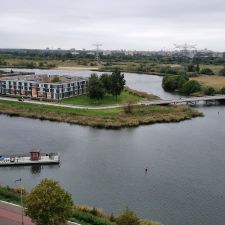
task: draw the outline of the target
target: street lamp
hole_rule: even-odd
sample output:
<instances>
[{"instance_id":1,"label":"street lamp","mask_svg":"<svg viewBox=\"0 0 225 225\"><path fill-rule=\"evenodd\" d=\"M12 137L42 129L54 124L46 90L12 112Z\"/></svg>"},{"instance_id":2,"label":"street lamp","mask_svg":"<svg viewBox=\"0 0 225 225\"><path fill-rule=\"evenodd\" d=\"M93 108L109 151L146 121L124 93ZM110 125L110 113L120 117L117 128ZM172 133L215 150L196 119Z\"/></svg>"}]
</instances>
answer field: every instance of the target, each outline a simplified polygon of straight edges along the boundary
<instances>
[{"instance_id":1,"label":"street lamp","mask_svg":"<svg viewBox=\"0 0 225 225\"><path fill-rule=\"evenodd\" d=\"M20 193L21 207L21 215L22 223L20 224L24 225L24 221L23 216L24 216L23 203L23 195L22 191L23 193L22 188L22 178L20 178L14 181L16 185L17 182L20 182Z\"/></svg>"}]
</instances>

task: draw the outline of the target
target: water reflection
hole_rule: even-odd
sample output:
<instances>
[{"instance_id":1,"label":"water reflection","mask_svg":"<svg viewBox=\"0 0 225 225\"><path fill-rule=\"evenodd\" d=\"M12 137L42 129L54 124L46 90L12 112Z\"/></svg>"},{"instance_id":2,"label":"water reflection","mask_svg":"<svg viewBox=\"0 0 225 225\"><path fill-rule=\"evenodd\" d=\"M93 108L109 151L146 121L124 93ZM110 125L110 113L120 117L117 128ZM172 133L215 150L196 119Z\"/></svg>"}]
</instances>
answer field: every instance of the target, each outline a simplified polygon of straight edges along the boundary
<instances>
[{"instance_id":1,"label":"water reflection","mask_svg":"<svg viewBox=\"0 0 225 225\"><path fill-rule=\"evenodd\" d=\"M31 173L35 175L39 175L41 173L42 167L41 165L32 165L31 168Z\"/></svg>"}]
</instances>

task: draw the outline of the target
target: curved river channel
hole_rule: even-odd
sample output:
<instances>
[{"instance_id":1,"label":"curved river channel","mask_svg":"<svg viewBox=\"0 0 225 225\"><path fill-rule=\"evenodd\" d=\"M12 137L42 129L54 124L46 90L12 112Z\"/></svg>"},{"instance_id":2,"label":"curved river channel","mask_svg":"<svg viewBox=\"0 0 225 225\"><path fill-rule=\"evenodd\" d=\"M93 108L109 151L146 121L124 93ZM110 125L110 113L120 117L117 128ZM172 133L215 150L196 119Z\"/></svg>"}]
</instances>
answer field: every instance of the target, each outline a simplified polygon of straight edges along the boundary
<instances>
[{"instance_id":1,"label":"curved river channel","mask_svg":"<svg viewBox=\"0 0 225 225\"><path fill-rule=\"evenodd\" d=\"M45 166L38 168L32 167L0 168L0 183L12 186L15 179L22 177L24 186L29 190L46 177L58 180L65 189L72 193L75 202L86 204L101 208L108 212L116 214L127 206L136 212L140 217L153 219L159 221L165 225L225 225L225 215L225 106L214 105L210 106L198 105L198 109L204 113L205 117L177 123L148 125L135 128L127 128L119 130L106 130L54 122L4 116L0 115L0 153L23 153L37 147L46 152L61 152L62 162L60 166ZM164 92L161 87L161 77L135 74L126 74L127 86L158 95L165 100L178 97ZM52 70L45 71L33 70L38 73L79 75L90 76L91 71L79 72ZM148 167L148 173L145 175L145 167Z\"/></svg>"}]
</instances>

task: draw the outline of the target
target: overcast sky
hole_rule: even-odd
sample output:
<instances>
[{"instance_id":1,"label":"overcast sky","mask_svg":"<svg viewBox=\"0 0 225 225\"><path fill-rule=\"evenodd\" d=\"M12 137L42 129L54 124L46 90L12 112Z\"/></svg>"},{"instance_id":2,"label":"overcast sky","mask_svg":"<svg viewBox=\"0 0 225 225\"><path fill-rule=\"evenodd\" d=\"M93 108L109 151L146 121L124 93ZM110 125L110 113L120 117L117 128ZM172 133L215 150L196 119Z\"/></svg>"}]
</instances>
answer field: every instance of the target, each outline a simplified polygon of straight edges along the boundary
<instances>
[{"instance_id":1,"label":"overcast sky","mask_svg":"<svg viewBox=\"0 0 225 225\"><path fill-rule=\"evenodd\" d=\"M196 44L199 49L207 48L218 51L225 51L225 0L0 0L0 48L44 48L48 47L55 48L74 48L79 49L84 48L89 49L93 48L92 43L99 42L103 44L103 49L156 50L172 50L174 47L174 43L181 44L186 42L190 44Z\"/></svg>"}]
</instances>

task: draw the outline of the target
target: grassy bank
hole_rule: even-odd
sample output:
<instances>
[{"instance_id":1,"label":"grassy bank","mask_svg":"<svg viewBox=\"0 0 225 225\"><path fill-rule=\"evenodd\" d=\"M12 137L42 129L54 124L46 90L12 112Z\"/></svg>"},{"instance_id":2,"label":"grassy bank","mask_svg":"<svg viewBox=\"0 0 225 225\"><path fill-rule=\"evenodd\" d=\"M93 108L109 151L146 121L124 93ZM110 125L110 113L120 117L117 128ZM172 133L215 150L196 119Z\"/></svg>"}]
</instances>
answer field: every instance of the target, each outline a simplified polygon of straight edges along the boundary
<instances>
[{"instance_id":1,"label":"grassy bank","mask_svg":"<svg viewBox=\"0 0 225 225\"><path fill-rule=\"evenodd\" d=\"M118 96L107 95L101 100L90 99L87 95L77 96L69 98L63 99L60 102L64 104L76 105L87 106L105 106L110 105L125 104L129 102L136 103L140 101L141 100L155 100L159 99L157 96L148 94L147 93L134 90L127 87L126 87L122 93Z\"/></svg>"},{"instance_id":2,"label":"grassy bank","mask_svg":"<svg viewBox=\"0 0 225 225\"><path fill-rule=\"evenodd\" d=\"M24 102L0 101L0 114L4 114L12 116L16 116L46 120L62 122L65 122L73 124L86 125L94 127L105 128L111 128L132 127L137 126L143 124L148 124L164 122L177 122L193 118L193 117L202 116L202 114L196 110L187 106L139 106L132 108L132 112L126 113L123 108L107 109L98 110L78 109L74 109L51 106L33 104Z\"/></svg>"},{"instance_id":3,"label":"grassy bank","mask_svg":"<svg viewBox=\"0 0 225 225\"><path fill-rule=\"evenodd\" d=\"M73 214L70 220L74 222L78 223L82 225L116 225L116 219L117 218L112 215L111 216L103 212L103 210L84 205L75 205ZM20 190L15 188L11 188L7 186L1 186L0 184L0 200L1 200L20 205ZM160 223L150 220L140 220L140 225L161 225ZM27 195L24 195L24 199L25 197Z\"/></svg>"},{"instance_id":4,"label":"grassy bank","mask_svg":"<svg viewBox=\"0 0 225 225\"><path fill-rule=\"evenodd\" d=\"M0 200L1 200L17 204L20 204L20 190L18 189L7 187L9 186L5 187L0 185Z\"/></svg>"},{"instance_id":5,"label":"grassy bank","mask_svg":"<svg viewBox=\"0 0 225 225\"><path fill-rule=\"evenodd\" d=\"M204 76L200 76L191 78L193 80L197 80L204 88L204 86L208 86L212 87L216 90L218 91L222 88L225 87L225 77L223 76L214 76L216 75L211 76L203 75Z\"/></svg>"}]
</instances>

